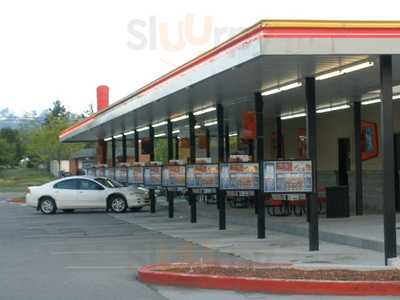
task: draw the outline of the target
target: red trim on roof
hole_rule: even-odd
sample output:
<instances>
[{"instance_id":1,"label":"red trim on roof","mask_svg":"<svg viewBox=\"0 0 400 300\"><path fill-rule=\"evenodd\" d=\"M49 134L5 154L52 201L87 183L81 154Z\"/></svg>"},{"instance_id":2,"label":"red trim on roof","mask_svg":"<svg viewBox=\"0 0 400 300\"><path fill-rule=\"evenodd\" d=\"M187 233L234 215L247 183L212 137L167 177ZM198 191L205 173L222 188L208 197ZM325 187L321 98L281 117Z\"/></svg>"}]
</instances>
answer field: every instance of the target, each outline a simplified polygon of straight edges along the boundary
<instances>
[{"instance_id":1,"label":"red trim on roof","mask_svg":"<svg viewBox=\"0 0 400 300\"><path fill-rule=\"evenodd\" d=\"M81 121L80 121L63 131L61 133L59 136L59 138L63 138L64 136L77 129L81 127L86 124L90 123L90 122L94 121L96 115L94 114L90 116Z\"/></svg>"}]
</instances>

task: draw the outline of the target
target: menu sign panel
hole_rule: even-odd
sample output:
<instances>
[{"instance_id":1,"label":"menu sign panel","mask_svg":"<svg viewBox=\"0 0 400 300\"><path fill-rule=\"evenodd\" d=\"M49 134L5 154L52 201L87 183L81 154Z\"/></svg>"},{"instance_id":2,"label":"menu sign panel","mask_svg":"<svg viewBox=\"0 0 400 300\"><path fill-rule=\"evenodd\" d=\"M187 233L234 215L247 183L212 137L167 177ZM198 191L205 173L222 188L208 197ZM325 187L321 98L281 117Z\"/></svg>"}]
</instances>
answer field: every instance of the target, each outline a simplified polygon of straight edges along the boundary
<instances>
[{"instance_id":1,"label":"menu sign panel","mask_svg":"<svg viewBox=\"0 0 400 300\"><path fill-rule=\"evenodd\" d=\"M144 169L143 174L144 178L144 185L151 186L161 186L162 184L162 167L160 166L145 166Z\"/></svg>"},{"instance_id":2,"label":"menu sign panel","mask_svg":"<svg viewBox=\"0 0 400 300\"><path fill-rule=\"evenodd\" d=\"M107 177L113 179L114 179L115 173L115 171L113 167L107 167L109 168L105 168L105 177Z\"/></svg>"},{"instance_id":3,"label":"menu sign panel","mask_svg":"<svg viewBox=\"0 0 400 300\"><path fill-rule=\"evenodd\" d=\"M105 177L105 167L97 167L95 171L95 175L101 177Z\"/></svg>"},{"instance_id":4,"label":"menu sign panel","mask_svg":"<svg viewBox=\"0 0 400 300\"><path fill-rule=\"evenodd\" d=\"M162 185L168 187L184 187L185 185L186 167L183 165L167 165L163 167L162 180Z\"/></svg>"},{"instance_id":5,"label":"menu sign panel","mask_svg":"<svg viewBox=\"0 0 400 300\"><path fill-rule=\"evenodd\" d=\"M302 161L264 161L264 192L269 193L308 193L313 191L312 168L312 162L309 160Z\"/></svg>"},{"instance_id":6,"label":"menu sign panel","mask_svg":"<svg viewBox=\"0 0 400 300\"><path fill-rule=\"evenodd\" d=\"M93 166L92 168L87 169L86 174L90 176L96 176L96 170Z\"/></svg>"},{"instance_id":7,"label":"menu sign panel","mask_svg":"<svg viewBox=\"0 0 400 300\"><path fill-rule=\"evenodd\" d=\"M259 189L259 163L224 163L220 165L220 188L224 190L255 190Z\"/></svg>"},{"instance_id":8,"label":"menu sign panel","mask_svg":"<svg viewBox=\"0 0 400 300\"><path fill-rule=\"evenodd\" d=\"M144 183L143 172L143 167L141 166L134 166L128 168L128 183L135 184L142 184Z\"/></svg>"},{"instance_id":9,"label":"menu sign panel","mask_svg":"<svg viewBox=\"0 0 400 300\"><path fill-rule=\"evenodd\" d=\"M127 180L127 167L123 166L115 168L115 173L116 171L115 177L117 181L125 183Z\"/></svg>"},{"instance_id":10,"label":"menu sign panel","mask_svg":"<svg viewBox=\"0 0 400 300\"><path fill-rule=\"evenodd\" d=\"M196 164L194 165L188 165L186 171L186 184L188 188L195 188L193 189L202 188L218 188L218 164Z\"/></svg>"}]
</instances>

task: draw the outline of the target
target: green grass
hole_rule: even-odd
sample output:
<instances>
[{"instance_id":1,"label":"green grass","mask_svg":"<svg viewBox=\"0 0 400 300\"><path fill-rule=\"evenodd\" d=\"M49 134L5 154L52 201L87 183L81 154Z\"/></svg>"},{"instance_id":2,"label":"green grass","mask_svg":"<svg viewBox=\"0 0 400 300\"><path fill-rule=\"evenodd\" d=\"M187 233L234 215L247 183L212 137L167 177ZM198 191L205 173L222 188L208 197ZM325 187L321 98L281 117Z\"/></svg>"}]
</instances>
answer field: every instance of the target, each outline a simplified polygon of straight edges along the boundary
<instances>
[{"instance_id":1,"label":"green grass","mask_svg":"<svg viewBox=\"0 0 400 300\"><path fill-rule=\"evenodd\" d=\"M18 168L14 169L0 169L0 192L24 192L28 186L40 185L52 180L55 179L53 175L46 171L42 170L26 168Z\"/></svg>"}]
</instances>

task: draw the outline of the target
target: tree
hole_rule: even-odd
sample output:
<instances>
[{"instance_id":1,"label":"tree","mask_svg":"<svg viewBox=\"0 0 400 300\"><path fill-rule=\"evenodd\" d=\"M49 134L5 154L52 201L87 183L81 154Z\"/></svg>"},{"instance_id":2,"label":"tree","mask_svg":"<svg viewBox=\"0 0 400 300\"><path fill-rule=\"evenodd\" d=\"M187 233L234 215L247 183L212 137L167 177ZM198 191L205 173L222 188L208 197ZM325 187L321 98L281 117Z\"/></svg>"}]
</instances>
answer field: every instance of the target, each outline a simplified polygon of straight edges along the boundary
<instances>
[{"instance_id":1,"label":"tree","mask_svg":"<svg viewBox=\"0 0 400 300\"><path fill-rule=\"evenodd\" d=\"M0 130L0 138L4 140L8 145L8 150L12 151L11 155L7 155L8 158L12 158L8 163L9 165L13 165L17 164L20 159L22 159L23 153L22 145L19 134L19 131L15 129L9 128L3 128L1 129Z\"/></svg>"},{"instance_id":2,"label":"tree","mask_svg":"<svg viewBox=\"0 0 400 300\"><path fill-rule=\"evenodd\" d=\"M49 111L46 119L46 123L48 123L50 119L55 118L69 119L68 118L69 114L66 109L64 105L62 104L60 100L57 100L53 102L53 107L48 109L50 110Z\"/></svg>"},{"instance_id":3,"label":"tree","mask_svg":"<svg viewBox=\"0 0 400 300\"><path fill-rule=\"evenodd\" d=\"M66 160L70 159L71 154L83 148L85 144L62 144L59 140L59 135L61 131L69 127L71 123L68 119L55 116L49 116L47 123L38 129L33 129L29 134L27 146L29 155L34 162L48 163L52 160L56 160L60 163L61 160Z\"/></svg>"},{"instance_id":4,"label":"tree","mask_svg":"<svg viewBox=\"0 0 400 300\"><path fill-rule=\"evenodd\" d=\"M9 143L8 142L6 139L2 138L0 138L0 165L14 165L15 163L15 149L13 145Z\"/></svg>"}]
</instances>

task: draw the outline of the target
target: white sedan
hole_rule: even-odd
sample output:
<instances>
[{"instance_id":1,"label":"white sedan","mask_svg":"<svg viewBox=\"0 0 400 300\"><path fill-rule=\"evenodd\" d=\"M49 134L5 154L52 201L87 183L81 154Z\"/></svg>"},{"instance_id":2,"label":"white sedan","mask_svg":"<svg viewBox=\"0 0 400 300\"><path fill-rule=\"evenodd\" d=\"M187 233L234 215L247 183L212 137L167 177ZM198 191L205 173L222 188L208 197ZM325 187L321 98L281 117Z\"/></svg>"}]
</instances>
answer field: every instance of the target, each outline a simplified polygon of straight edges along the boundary
<instances>
[{"instance_id":1,"label":"white sedan","mask_svg":"<svg viewBox=\"0 0 400 300\"><path fill-rule=\"evenodd\" d=\"M35 186L29 187L26 196L26 204L33 207L45 214L54 214L59 208L65 212L71 212L75 209L88 208L102 208L118 213L125 212L129 207L133 210L139 210L143 207L150 204L145 191L137 188L123 186L119 183L111 179L102 177L80 176L72 176L53 181L40 186Z\"/></svg>"}]
</instances>

